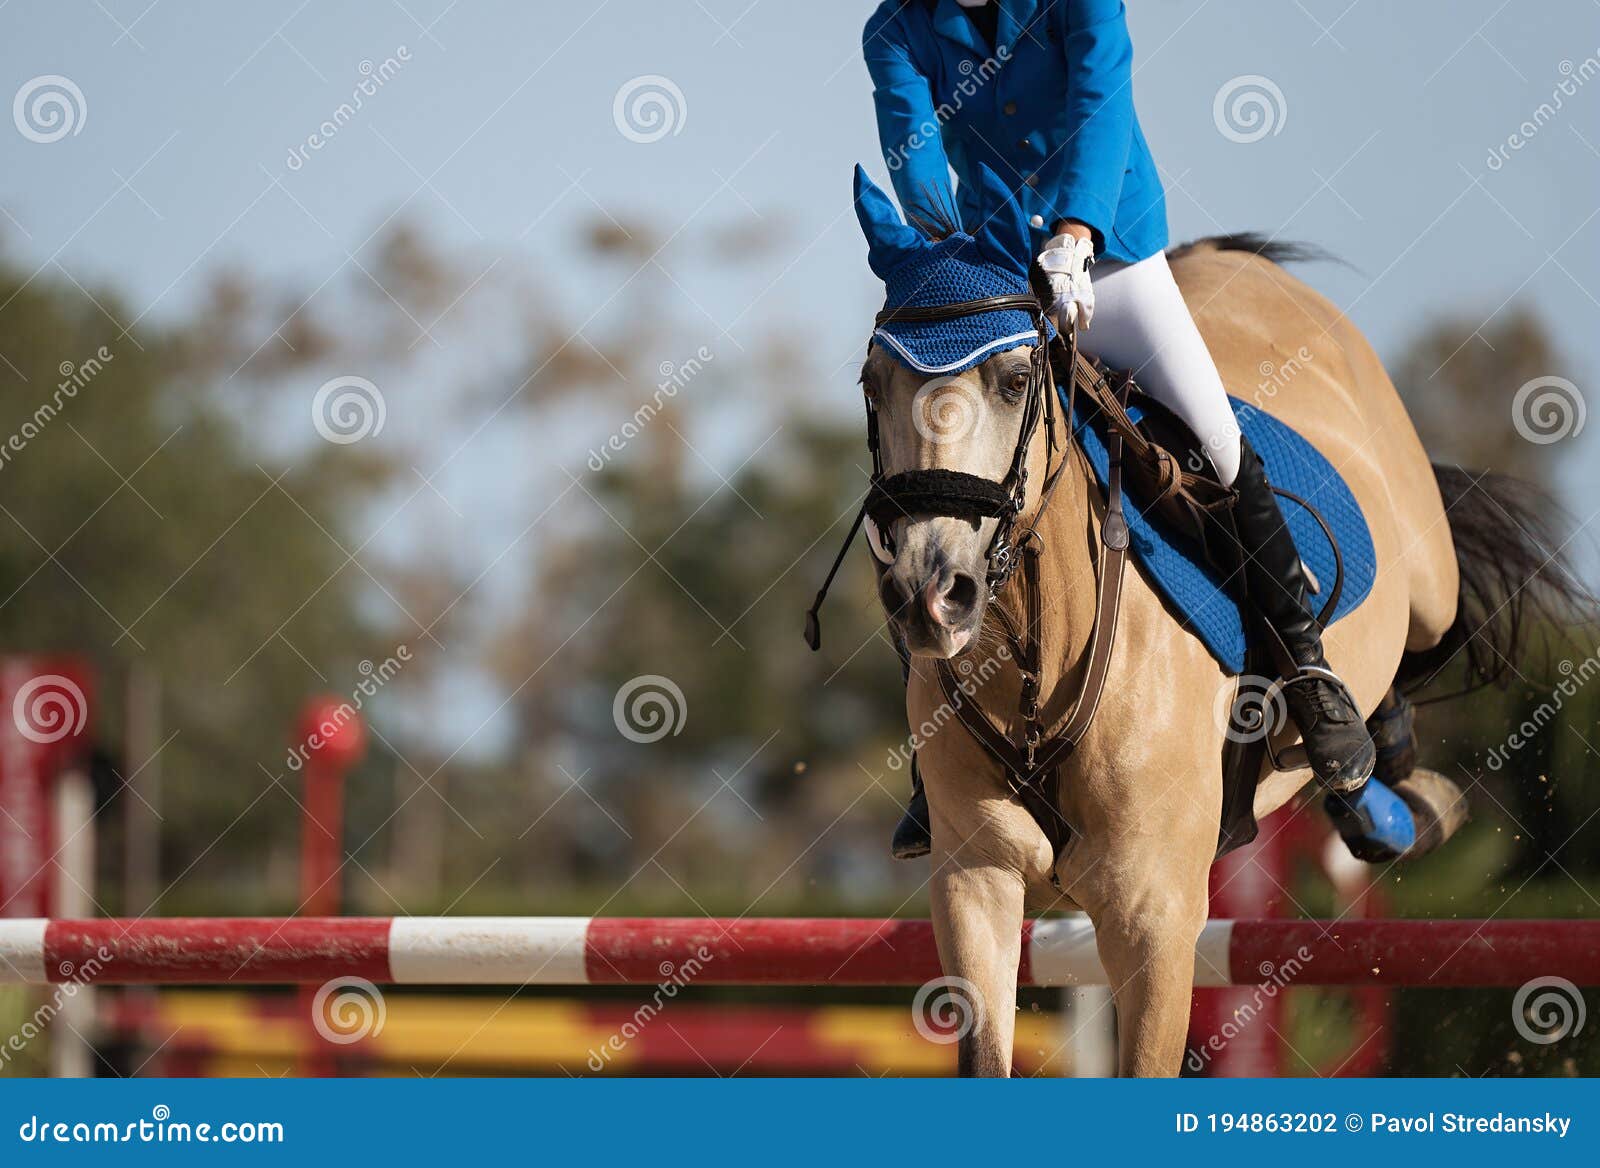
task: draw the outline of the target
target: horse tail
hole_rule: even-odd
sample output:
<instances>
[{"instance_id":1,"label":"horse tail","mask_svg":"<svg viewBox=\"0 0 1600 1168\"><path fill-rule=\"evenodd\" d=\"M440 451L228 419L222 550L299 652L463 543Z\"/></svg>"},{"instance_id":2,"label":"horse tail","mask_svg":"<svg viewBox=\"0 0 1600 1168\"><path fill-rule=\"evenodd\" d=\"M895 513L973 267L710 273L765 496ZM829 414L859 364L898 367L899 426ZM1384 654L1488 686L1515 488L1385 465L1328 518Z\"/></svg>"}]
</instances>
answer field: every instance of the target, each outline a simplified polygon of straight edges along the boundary
<instances>
[{"instance_id":1,"label":"horse tail","mask_svg":"<svg viewBox=\"0 0 1600 1168\"><path fill-rule=\"evenodd\" d=\"M1517 663L1529 655L1533 633L1559 633L1600 617L1600 603L1579 583L1568 561L1564 514L1545 490L1516 477L1433 464L1451 531L1460 579L1456 618L1436 647L1403 655L1396 683L1407 691L1423 687L1448 668L1465 668L1467 692L1492 684L1505 686Z\"/></svg>"}]
</instances>

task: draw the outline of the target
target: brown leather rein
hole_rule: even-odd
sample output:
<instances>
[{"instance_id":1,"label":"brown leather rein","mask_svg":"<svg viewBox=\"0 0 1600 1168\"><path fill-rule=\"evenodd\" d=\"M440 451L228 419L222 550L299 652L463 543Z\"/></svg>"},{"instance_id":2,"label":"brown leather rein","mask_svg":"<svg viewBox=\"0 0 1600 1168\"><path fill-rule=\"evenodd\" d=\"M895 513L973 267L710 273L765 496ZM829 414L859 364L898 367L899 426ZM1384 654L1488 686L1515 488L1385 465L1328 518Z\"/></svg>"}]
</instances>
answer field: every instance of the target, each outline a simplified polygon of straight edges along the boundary
<instances>
[{"instance_id":1,"label":"brown leather rein","mask_svg":"<svg viewBox=\"0 0 1600 1168\"><path fill-rule=\"evenodd\" d=\"M868 444L874 472L864 504L807 616L806 639L814 650L820 647L818 611L863 518L896 509L999 519L987 553L991 600L1007 586L1020 563L1025 602L1024 627L997 603L991 607L1022 678L1017 716L1023 733L1020 743L995 726L976 704L976 687L963 681L949 659L938 661L936 670L943 697L967 730L1000 765L1009 790L1042 828L1059 862L1072 832L1060 809L1060 773L1090 727L1104 691L1112 655L1129 544L1122 489L1124 441L1128 381L1114 387L1078 350L1075 330L1065 336L1066 365L1071 377L1065 408L1066 437L1054 468L1049 465L1056 450L1056 387L1046 318L1036 297L1018 294L931 307L884 310L875 322L944 320L988 311L1028 310L1040 334L1018 441L1006 478L998 483L953 471L931 481L926 472L887 476L882 467L875 410L868 402ZM1078 693L1057 727L1044 724L1040 703L1043 669L1040 636L1043 603L1040 576L1043 541L1038 528L1072 455L1073 402L1078 389L1107 414L1108 473L1106 510L1100 524L1101 555L1096 588L1095 618ZM1042 418L1047 431L1046 474L1035 515L1024 524L1028 448ZM1051 880L1060 888L1053 863Z\"/></svg>"},{"instance_id":2,"label":"brown leather rein","mask_svg":"<svg viewBox=\"0 0 1600 1168\"><path fill-rule=\"evenodd\" d=\"M1018 629L1009 612L997 605L992 608L1022 678L1017 712L1022 734L1020 743L989 721L949 660L937 661L936 671L942 695L968 732L999 762L1008 788L1041 828L1052 848L1051 883L1061 889L1057 869L1073 830L1062 813L1060 795L1062 771L1091 726L1106 685L1113 650L1129 546L1122 491L1124 437L1118 426L1107 427L1108 472L1106 509L1100 524L1101 555L1096 586L1095 612L1083 675L1067 713L1053 727L1044 724L1040 701L1044 666L1040 642L1043 596L1040 577L1043 539L1037 530L1050 498L1047 493L1019 541L1025 608L1024 628ZM1120 413L1128 383L1114 390L1093 364L1078 354L1075 333L1068 338L1067 349L1073 378L1067 411L1069 439L1060 464L1047 480L1050 488L1070 458L1071 401L1080 387L1095 404L1114 403Z\"/></svg>"}]
</instances>

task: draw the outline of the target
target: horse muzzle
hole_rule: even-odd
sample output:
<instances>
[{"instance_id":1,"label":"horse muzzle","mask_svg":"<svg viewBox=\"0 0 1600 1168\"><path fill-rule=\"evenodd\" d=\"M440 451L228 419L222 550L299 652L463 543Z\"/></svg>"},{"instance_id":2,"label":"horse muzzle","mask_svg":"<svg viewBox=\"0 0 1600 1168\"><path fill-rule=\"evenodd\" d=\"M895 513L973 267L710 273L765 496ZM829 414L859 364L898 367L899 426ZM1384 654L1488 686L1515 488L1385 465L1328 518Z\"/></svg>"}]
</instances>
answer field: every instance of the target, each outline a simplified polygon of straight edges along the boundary
<instances>
[{"instance_id":1,"label":"horse muzzle","mask_svg":"<svg viewBox=\"0 0 1600 1168\"><path fill-rule=\"evenodd\" d=\"M950 658L968 646L982 619L985 599L985 564L978 532L969 524L944 517L906 522L894 560L880 575L879 596L889 617L900 626L910 651L919 657Z\"/></svg>"}]
</instances>

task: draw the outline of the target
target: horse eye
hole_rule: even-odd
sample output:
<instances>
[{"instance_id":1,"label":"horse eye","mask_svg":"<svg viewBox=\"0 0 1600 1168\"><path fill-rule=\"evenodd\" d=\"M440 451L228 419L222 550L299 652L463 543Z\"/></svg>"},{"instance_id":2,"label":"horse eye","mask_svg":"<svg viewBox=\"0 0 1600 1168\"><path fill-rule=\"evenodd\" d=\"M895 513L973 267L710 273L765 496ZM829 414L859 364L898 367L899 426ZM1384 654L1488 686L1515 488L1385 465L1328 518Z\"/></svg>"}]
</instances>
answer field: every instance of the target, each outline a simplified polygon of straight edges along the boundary
<instances>
[{"instance_id":1,"label":"horse eye","mask_svg":"<svg viewBox=\"0 0 1600 1168\"><path fill-rule=\"evenodd\" d=\"M1019 367L1009 372L1003 380L1001 386L1002 394L1010 401L1017 401L1026 393L1031 375L1028 369Z\"/></svg>"}]
</instances>

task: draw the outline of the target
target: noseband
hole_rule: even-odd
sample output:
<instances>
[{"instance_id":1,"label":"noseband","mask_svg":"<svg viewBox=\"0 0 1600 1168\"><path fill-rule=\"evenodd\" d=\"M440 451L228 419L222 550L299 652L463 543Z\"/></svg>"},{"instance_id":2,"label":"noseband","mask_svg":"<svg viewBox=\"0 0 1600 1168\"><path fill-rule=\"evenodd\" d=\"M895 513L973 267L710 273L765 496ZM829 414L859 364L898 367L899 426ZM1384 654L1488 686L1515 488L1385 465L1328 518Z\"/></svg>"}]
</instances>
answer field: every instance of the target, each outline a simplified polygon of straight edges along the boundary
<instances>
[{"instance_id":1,"label":"noseband","mask_svg":"<svg viewBox=\"0 0 1600 1168\"><path fill-rule=\"evenodd\" d=\"M867 443L874 467L865 500L806 618L805 638L813 650L820 648L820 608L845 555L866 517L870 517L885 537L896 520L918 514L966 519L975 523L992 518L998 522L986 551L986 583L991 599L1002 589L1016 568L1018 547L1026 536L1018 526L1027 502L1027 453L1042 417L1047 433L1047 462L1057 448L1054 375L1049 349L1049 325L1039 300L1030 293L1017 293L934 306L887 308L875 316L876 327L891 323L938 322L995 311L1027 311L1038 332L1017 442L1006 474L999 482L961 471L942 468L916 469L889 475L884 473L875 403L867 400ZM1040 506L1042 515L1061 465L1048 472ZM1077 362L1075 336L1069 341L1071 370Z\"/></svg>"}]
</instances>

